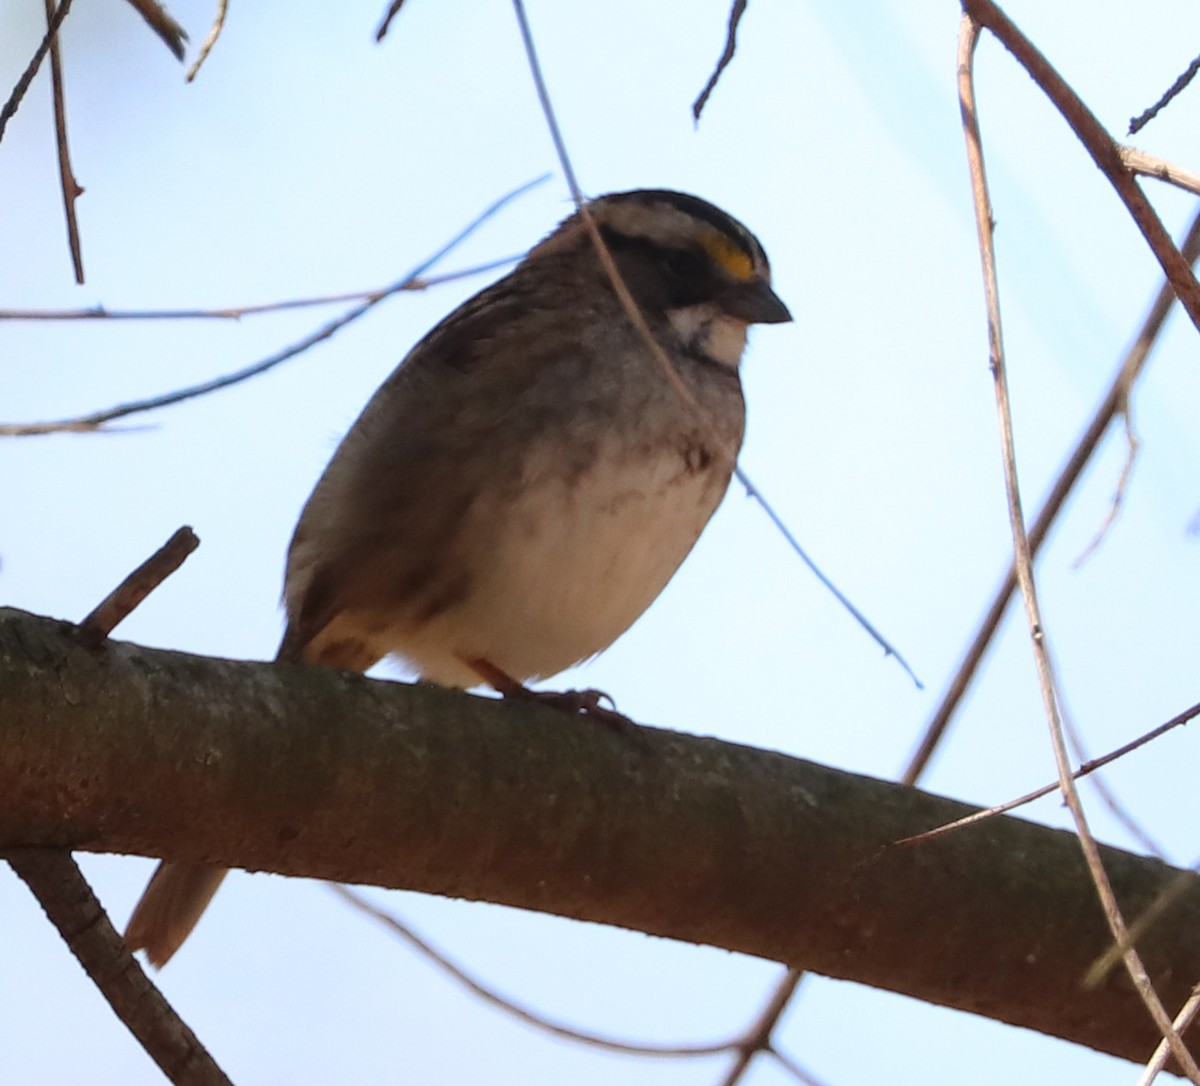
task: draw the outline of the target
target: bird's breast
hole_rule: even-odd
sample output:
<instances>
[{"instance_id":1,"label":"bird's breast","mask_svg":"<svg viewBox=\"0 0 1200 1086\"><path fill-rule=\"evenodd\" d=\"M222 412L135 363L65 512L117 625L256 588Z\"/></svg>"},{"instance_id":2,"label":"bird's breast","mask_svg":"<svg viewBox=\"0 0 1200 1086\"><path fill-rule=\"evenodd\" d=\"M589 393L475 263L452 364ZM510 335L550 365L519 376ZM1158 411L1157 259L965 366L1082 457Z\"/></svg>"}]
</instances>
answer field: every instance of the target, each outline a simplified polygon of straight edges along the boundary
<instances>
[{"instance_id":1,"label":"bird's breast","mask_svg":"<svg viewBox=\"0 0 1200 1086\"><path fill-rule=\"evenodd\" d=\"M519 485L479 496L453 550L470 590L439 614L430 616L402 652L428 678L468 686L460 660L481 656L521 680L550 676L605 649L628 628L657 597L687 555L724 494L732 468L731 452L714 448L712 441L695 434L669 441L623 443L602 440L588 465L567 464L549 448L535 450L526 462Z\"/></svg>"}]
</instances>

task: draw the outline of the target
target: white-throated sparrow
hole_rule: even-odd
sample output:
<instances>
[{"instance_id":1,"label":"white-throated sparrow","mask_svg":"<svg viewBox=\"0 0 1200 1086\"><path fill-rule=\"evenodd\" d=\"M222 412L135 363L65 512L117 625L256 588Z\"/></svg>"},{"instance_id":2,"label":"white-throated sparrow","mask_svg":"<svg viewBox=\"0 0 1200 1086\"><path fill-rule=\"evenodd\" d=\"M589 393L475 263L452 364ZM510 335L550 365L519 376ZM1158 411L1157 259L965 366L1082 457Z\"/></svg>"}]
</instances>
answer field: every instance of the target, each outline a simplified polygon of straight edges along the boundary
<instances>
[{"instance_id":1,"label":"white-throated sparrow","mask_svg":"<svg viewBox=\"0 0 1200 1086\"><path fill-rule=\"evenodd\" d=\"M288 623L278 657L361 671L394 654L428 680L465 688L486 681L503 690L549 676L604 650L649 607L687 555L727 489L744 432L744 405L738 371L749 324L788 321L791 315L771 288L768 260L756 237L729 215L695 196L664 190L639 190L600 197L587 205L592 219L660 351L652 350L620 300L581 214L572 214L503 278L462 305L426 335L378 390L340 445L305 506L289 548L284 594ZM158 869L130 920L125 940L161 966L186 938L225 874L222 868L164 863Z\"/></svg>"}]
</instances>

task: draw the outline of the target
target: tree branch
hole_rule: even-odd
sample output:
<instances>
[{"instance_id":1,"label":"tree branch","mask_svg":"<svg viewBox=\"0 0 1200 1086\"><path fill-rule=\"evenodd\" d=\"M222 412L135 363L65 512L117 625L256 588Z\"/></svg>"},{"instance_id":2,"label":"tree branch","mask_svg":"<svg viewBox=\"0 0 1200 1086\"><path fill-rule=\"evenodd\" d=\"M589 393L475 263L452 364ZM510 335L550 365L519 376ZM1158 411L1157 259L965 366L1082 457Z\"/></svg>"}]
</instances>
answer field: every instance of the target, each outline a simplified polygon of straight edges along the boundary
<instances>
[{"instance_id":1,"label":"tree branch","mask_svg":"<svg viewBox=\"0 0 1200 1086\"><path fill-rule=\"evenodd\" d=\"M375 681L323 669L208 659L110 641L94 652L79 646L70 625L5 608L0 622L0 847L45 846L143 854L486 900L747 953L1025 1026L1130 1059L1146 1060L1159 1039L1123 975L1114 973L1089 992L1079 983L1087 967L1111 942L1073 835L1001 817L915 848L889 849L889 843L966 814L963 804L765 751L649 728L640 744L539 706L507 704L434 687ZM1155 984L1168 1004L1182 1004L1200 967L1200 882L1190 888L1138 944ZM1105 847L1104 860L1123 908L1138 914L1177 873L1164 864Z\"/></svg>"},{"instance_id":2,"label":"tree branch","mask_svg":"<svg viewBox=\"0 0 1200 1086\"><path fill-rule=\"evenodd\" d=\"M69 852L36 848L8 850L3 856L32 891L74 955L128 1028L170 1081L177 1086L230 1086L230 1080L148 979L115 930Z\"/></svg>"}]
</instances>

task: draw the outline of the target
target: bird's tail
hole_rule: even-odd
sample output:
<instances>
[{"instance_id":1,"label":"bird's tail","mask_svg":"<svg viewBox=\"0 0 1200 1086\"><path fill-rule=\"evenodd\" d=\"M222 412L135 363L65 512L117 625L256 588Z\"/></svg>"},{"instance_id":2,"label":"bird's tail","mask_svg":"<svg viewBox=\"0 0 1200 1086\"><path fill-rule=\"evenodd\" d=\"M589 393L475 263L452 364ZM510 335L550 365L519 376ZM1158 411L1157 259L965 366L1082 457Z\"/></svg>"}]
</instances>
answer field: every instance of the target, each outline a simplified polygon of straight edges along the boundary
<instances>
[{"instance_id":1,"label":"bird's tail","mask_svg":"<svg viewBox=\"0 0 1200 1086\"><path fill-rule=\"evenodd\" d=\"M213 866L162 862L158 867L132 914L124 936L126 944L131 951L144 949L149 962L156 967L162 967L178 949L193 929L227 873L227 869Z\"/></svg>"},{"instance_id":2,"label":"bird's tail","mask_svg":"<svg viewBox=\"0 0 1200 1086\"><path fill-rule=\"evenodd\" d=\"M123 936L130 951L145 949L147 960L159 969L173 956L194 928L229 870L219 866L161 862L135 908ZM315 643L290 621L276 657L277 661L302 661L364 672L380 659L380 655L352 638L340 638L327 645Z\"/></svg>"}]
</instances>

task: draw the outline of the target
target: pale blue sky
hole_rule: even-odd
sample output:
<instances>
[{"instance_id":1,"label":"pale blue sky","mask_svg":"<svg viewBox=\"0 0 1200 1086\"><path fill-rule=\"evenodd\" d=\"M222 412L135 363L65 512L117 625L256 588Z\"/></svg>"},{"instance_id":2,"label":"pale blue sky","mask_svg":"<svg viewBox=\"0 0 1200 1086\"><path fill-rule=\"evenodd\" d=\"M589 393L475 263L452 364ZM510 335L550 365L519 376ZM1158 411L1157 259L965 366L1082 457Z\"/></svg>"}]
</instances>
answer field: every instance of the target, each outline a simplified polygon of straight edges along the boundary
<instances>
[{"instance_id":1,"label":"pale blue sky","mask_svg":"<svg viewBox=\"0 0 1200 1086\"><path fill-rule=\"evenodd\" d=\"M696 130L688 109L722 47L726 2L575 4L531 1L528 9L578 175L589 193L653 185L693 190L741 217L762 239L796 323L756 330L744 373L751 414L743 464L818 560L910 659L928 685L920 694L817 585L754 506L734 490L679 576L648 615L608 654L560 683L602 687L635 717L890 778L900 772L998 578L1009 546L977 263L954 81L957 4L756 0L742 24L739 52ZM121 0L76 5L64 31L64 63L88 285L73 286L63 236L45 79L37 82L0 148L0 307L228 305L379 286L416 264L501 193L549 169L555 178L499 215L444 265L449 269L524 250L570 209L506 2L410 0L382 47L372 42L379 4L233 5L225 35L194 85ZM340 435L375 387L426 329L484 281L397 298L309 354L241 388L134 420L126 434L9 440L0 447L0 600L41 613L78 619L181 523L194 525L203 546L119 631L133 641L231 657L269 658L277 646L282 555L300 505ZM160 978L165 992L239 1083L546 1083L708 1086L727 1062L619 1058L550 1039L484 1007L312 883L239 875L229 881L192 939ZM1093 409L1160 279L1127 215L1054 112L998 44L985 40L980 51L980 104L992 180L1023 486L1032 510ZM1069 567L1104 517L1124 452L1115 442L1089 474L1040 564L1046 619L1070 705L1095 752L1110 749L1195 701L1200 542L1184 530L1200 503L1196 332L1176 314L1135 402L1143 449L1125 511L1100 552L1079 572ZM701 1041L731 1033L755 1016L781 967L636 935L414 894L377 896L487 981L556 1016L632 1038ZM831 1085L1131 1081L1131 1066L1031 1034L854 986L815 979L786 1018L782 1047ZM332 313L300 312L228 323L6 324L0 327L0 422L57 417L159 392L238 368L299 338ZM0 871L0 1081L19 1083L155 1084L158 1073L93 991L17 880ZM1196 5L1013 1L1006 7L1116 133L1188 64L1200 33ZM1025 633L1010 623L925 783L932 791L995 803L1052 779L1053 771ZM1183 731L1115 768L1111 782L1183 862L1195 857L1197 735ZM1194 167L1200 91L1191 92L1141 135L1137 145ZM83 858L117 923L123 923L152 865L143 859ZM29 0L0 15L0 85L10 86L40 36L41 5ZM1150 190L1171 230L1181 231L1195 200L1154 185ZM171 9L198 42L207 31L210 0L175 0ZM761 1086L790 1081L764 1060L746 1081ZM1107 840L1129 842L1098 807L1095 823ZM1063 823L1053 801L1029 816Z\"/></svg>"}]
</instances>

